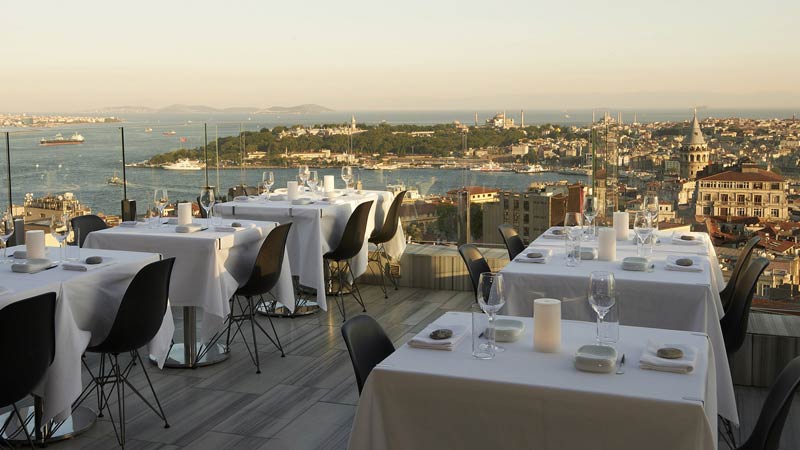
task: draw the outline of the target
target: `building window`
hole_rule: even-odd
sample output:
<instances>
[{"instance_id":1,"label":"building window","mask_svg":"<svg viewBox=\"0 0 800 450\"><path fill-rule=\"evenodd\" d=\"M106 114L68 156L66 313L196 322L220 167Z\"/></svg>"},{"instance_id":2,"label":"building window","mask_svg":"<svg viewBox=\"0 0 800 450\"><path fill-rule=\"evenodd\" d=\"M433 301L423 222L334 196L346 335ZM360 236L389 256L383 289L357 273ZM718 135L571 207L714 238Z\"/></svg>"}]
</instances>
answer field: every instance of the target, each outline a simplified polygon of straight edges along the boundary
<instances>
[{"instance_id":1,"label":"building window","mask_svg":"<svg viewBox=\"0 0 800 450\"><path fill-rule=\"evenodd\" d=\"M754 203L758 205L760 205L762 202L762 195L756 194L755 194L753 198Z\"/></svg>"},{"instance_id":2,"label":"building window","mask_svg":"<svg viewBox=\"0 0 800 450\"><path fill-rule=\"evenodd\" d=\"M756 208L752 211L754 211L754 216L758 217L762 217L763 216L763 212L761 208Z\"/></svg>"},{"instance_id":3,"label":"building window","mask_svg":"<svg viewBox=\"0 0 800 450\"><path fill-rule=\"evenodd\" d=\"M530 223L529 216L529 214L525 213L523 216L523 222L526 223Z\"/></svg>"},{"instance_id":4,"label":"building window","mask_svg":"<svg viewBox=\"0 0 800 450\"><path fill-rule=\"evenodd\" d=\"M526 238L530 238L530 233L529 228L528 226L524 226L523 229L523 234Z\"/></svg>"},{"instance_id":5,"label":"building window","mask_svg":"<svg viewBox=\"0 0 800 450\"><path fill-rule=\"evenodd\" d=\"M720 215L725 216L727 216L729 213L729 209L727 208L721 208L720 211Z\"/></svg>"},{"instance_id":6,"label":"building window","mask_svg":"<svg viewBox=\"0 0 800 450\"><path fill-rule=\"evenodd\" d=\"M763 183L759 182L755 182L754 184L753 182L753 189L763 189Z\"/></svg>"},{"instance_id":7,"label":"building window","mask_svg":"<svg viewBox=\"0 0 800 450\"><path fill-rule=\"evenodd\" d=\"M771 190L779 190L781 189L780 184L781 183L772 183L771 186Z\"/></svg>"},{"instance_id":8,"label":"building window","mask_svg":"<svg viewBox=\"0 0 800 450\"><path fill-rule=\"evenodd\" d=\"M737 208L737 215L740 216L744 216L745 214L745 209L743 208Z\"/></svg>"},{"instance_id":9,"label":"building window","mask_svg":"<svg viewBox=\"0 0 800 450\"><path fill-rule=\"evenodd\" d=\"M706 207L703 207L703 215L705 215L707 216L712 214L712 208L708 206L704 206Z\"/></svg>"},{"instance_id":10,"label":"building window","mask_svg":"<svg viewBox=\"0 0 800 450\"><path fill-rule=\"evenodd\" d=\"M703 200L706 201L711 201L711 195L709 194L704 194L703 196Z\"/></svg>"},{"instance_id":11,"label":"building window","mask_svg":"<svg viewBox=\"0 0 800 450\"><path fill-rule=\"evenodd\" d=\"M529 211L530 207L530 203L529 201L525 201L523 204L524 211Z\"/></svg>"},{"instance_id":12,"label":"building window","mask_svg":"<svg viewBox=\"0 0 800 450\"><path fill-rule=\"evenodd\" d=\"M514 209L518 209L519 207L519 200L515 199L514 202Z\"/></svg>"},{"instance_id":13,"label":"building window","mask_svg":"<svg viewBox=\"0 0 800 450\"><path fill-rule=\"evenodd\" d=\"M723 202L727 202L729 201L729 197L728 194L720 194L720 201Z\"/></svg>"},{"instance_id":14,"label":"building window","mask_svg":"<svg viewBox=\"0 0 800 450\"><path fill-rule=\"evenodd\" d=\"M774 208L772 209L771 210L771 215L774 217L778 217L780 216L779 209Z\"/></svg>"},{"instance_id":15,"label":"building window","mask_svg":"<svg viewBox=\"0 0 800 450\"><path fill-rule=\"evenodd\" d=\"M745 195L738 195L737 197L737 201L739 204L743 204L746 200L745 199Z\"/></svg>"},{"instance_id":16,"label":"building window","mask_svg":"<svg viewBox=\"0 0 800 450\"><path fill-rule=\"evenodd\" d=\"M773 203L779 204L780 202L780 196L773 196Z\"/></svg>"}]
</instances>

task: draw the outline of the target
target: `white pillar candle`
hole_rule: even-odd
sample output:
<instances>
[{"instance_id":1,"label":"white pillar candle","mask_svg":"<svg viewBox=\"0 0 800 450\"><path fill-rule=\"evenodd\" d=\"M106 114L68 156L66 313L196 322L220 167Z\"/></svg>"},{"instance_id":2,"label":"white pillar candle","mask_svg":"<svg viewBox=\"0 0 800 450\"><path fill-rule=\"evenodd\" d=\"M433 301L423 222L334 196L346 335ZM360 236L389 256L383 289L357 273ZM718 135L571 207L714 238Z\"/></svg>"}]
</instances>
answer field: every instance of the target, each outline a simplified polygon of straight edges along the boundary
<instances>
[{"instance_id":1,"label":"white pillar candle","mask_svg":"<svg viewBox=\"0 0 800 450\"><path fill-rule=\"evenodd\" d=\"M45 235L43 230L32 230L25 233L27 259L41 259L46 258L45 243Z\"/></svg>"},{"instance_id":2,"label":"white pillar candle","mask_svg":"<svg viewBox=\"0 0 800 450\"><path fill-rule=\"evenodd\" d=\"M629 238L628 234L629 228L629 214L626 212L613 212L613 226L616 231L616 240L628 240Z\"/></svg>"},{"instance_id":3,"label":"white pillar candle","mask_svg":"<svg viewBox=\"0 0 800 450\"><path fill-rule=\"evenodd\" d=\"M290 201L294 200L298 198L298 182L296 181L291 181L287 182L287 196Z\"/></svg>"},{"instance_id":4,"label":"white pillar candle","mask_svg":"<svg viewBox=\"0 0 800 450\"><path fill-rule=\"evenodd\" d=\"M186 225L192 223L192 204L184 202L178 204L178 225Z\"/></svg>"},{"instance_id":5,"label":"white pillar candle","mask_svg":"<svg viewBox=\"0 0 800 450\"><path fill-rule=\"evenodd\" d=\"M534 349L539 352L553 353L560 351L561 339L561 301L556 299L548 298L541 298L534 300Z\"/></svg>"},{"instance_id":6,"label":"white pillar candle","mask_svg":"<svg viewBox=\"0 0 800 450\"><path fill-rule=\"evenodd\" d=\"M334 185L335 177L332 175L325 175L323 178L323 189L325 193L333 192L335 188Z\"/></svg>"},{"instance_id":7,"label":"white pillar candle","mask_svg":"<svg viewBox=\"0 0 800 450\"><path fill-rule=\"evenodd\" d=\"M598 229L598 259L604 261L616 261L616 230L612 228L603 227Z\"/></svg>"}]
</instances>

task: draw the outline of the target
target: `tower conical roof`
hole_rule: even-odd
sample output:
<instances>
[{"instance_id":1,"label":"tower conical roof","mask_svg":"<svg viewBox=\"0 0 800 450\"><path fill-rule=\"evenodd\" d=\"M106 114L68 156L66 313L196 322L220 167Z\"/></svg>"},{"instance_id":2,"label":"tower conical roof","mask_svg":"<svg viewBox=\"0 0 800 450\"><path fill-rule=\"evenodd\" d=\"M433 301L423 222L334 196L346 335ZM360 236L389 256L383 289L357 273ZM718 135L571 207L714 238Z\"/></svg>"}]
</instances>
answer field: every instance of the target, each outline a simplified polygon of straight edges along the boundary
<instances>
[{"instance_id":1,"label":"tower conical roof","mask_svg":"<svg viewBox=\"0 0 800 450\"><path fill-rule=\"evenodd\" d=\"M697 118L696 109L695 111L692 126L692 128L688 137L688 145L693 146L698 146L706 144L703 135L699 122Z\"/></svg>"}]
</instances>

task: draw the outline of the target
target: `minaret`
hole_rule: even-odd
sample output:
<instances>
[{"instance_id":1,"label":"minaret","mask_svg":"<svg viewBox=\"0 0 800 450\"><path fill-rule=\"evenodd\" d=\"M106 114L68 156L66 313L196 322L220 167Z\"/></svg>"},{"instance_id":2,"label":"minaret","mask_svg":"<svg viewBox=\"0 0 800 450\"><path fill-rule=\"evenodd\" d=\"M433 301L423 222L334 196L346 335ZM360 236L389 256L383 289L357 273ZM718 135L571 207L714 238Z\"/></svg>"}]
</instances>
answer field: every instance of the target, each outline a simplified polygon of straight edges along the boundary
<instances>
[{"instance_id":1,"label":"minaret","mask_svg":"<svg viewBox=\"0 0 800 450\"><path fill-rule=\"evenodd\" d=\"M502 117L502 127L504 130L507 126L506 121L506 112L504 109Z\"/></svg>"},{"instance_id":2,"label":"minaret","mask_svg":"<svg viewBox=\"0 0 800 450\"><path fill-rule=\"evenodd\" d=\"M355 131L356 129L356 120L353 114L351 118L351 131Z\"/></svg>"},{"instance_id":3,"label":"minaret","mask_svg":"<svg viewBox=\"0 0 800 450\"><path fill-rule=\"evenodd\" d=\"M524 110L521 110L521 122L520 124L521 128L524 128Z\"/></svg>"},{"instance_id":4,"label":"minaret","mask_svg":"<svg viewBox=\"0 0 800 450\"><path fill-rule=\"evenodd\" d=\"M622 116L621 112L622 111L618 112L618 116L617 121L619 125L622 125Z\"/></svg>"},{"instance_id":5,"label":"minaret","mask_svg":"<svg viewBox=\"0 0 800 450\"><path fill-rule=\"evenodd\" d=\"M681 178L688 179L695 179L700 171L709 165L709 155L708 146L705 140L697 117L697 113L695 108L691 130L681 146L680 157L680 172Z\"/></svg>"},{"instance_id":6,"label":"minaret","mask_svg":"<svg viewBox=\"0 0 800 450\"><path fill-rule=\"evenodd\" d=\"M478 121L478 114L479 113L475 112L475 127L478 127L479 126Z\"/></svg>"}]
</instances>

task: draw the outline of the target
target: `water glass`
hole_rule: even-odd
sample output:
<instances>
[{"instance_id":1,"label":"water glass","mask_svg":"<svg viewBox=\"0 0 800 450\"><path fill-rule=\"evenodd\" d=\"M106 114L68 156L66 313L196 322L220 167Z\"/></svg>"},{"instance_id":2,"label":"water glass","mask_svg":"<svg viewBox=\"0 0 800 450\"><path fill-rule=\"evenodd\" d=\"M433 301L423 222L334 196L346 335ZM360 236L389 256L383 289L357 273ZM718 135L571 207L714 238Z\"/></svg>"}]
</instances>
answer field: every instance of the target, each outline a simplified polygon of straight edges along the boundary
<instances>
[{"instance_id":1,"label":"water glass","mask_svg":"<svg viewBox=\"0 0 800 450\"><path fill-rule=\"evenodd\" d=\"M480 275L477 292L477 296L478 304L481 308L488 316L489 323L486 333L493 338L494 334L496 315L502 308L505 303L503 275L499 273L485 272ZM493 342L493 352L501 352L505 350L498 346Z\"/></svg>"},{"instance_id":2,"label":"water glass","mask_svg":"<svg viewBox=\"0 0 800 450\"><path fill-rule=\"evenodd\" d=\"M650 246L650 253L652 250L652 243L649 239L653 233L651 222L644 212L637 212L634 219L634 230L637 242L637 255L641 257L646 257L648 252L645 248L645 246Z\"/></svg>"},{"instance_id":3,"label":"water glass","mask_svg":"<svg viewBox=\"0 0 800 450\"><path fill-rule=\"evenodd\" d=\"M614 306L609 309L603 317L603 321L598 324L599 328L599 341L601 345L613 345L619 341L620 309L620 304L618 298Z\"/></svg>"},{"instance_id":4,"label":"water glass","mask_svg":"<svg viewBox=\"0 0 800 450\"><path fill-rule=\"evenodd\" d=\"M483 311L479 305L473 304L471 309L472 327L472 354L475 358L482 359L492 359L495 355L494 349L495 343L492 335L487 332L489 320L488 315Z\"/></svg>"},{"instance_id":5,"label":"water glass","mask_svg":"<svg viewBox=\"0 0 800 450\"><path fill-rule=\"evenodd\" d=\"M316 171L310 171L309 176L308 174L307 184L310 189L312 194L316 194L317 192L317 188L319 183L318 172Z\"/></svg>"},{"instance_id":6,"label":"water glass","mask_svg":"<svg viewBox=\"0 0 800 450\"><path fill-rule=\"evenodd\" d=\"M260 190L259 194L266 194L267 199L269 199L271 187L274 185L275 181L274 175L272 171L264 171L262 174L262 180L259 186L259 190Z\"/></svg>"},{"instance_id":7,"label":"water glass","mask_svg":"<svg viewBox=\"0 0 800 450\"><path fill-rule=\"evenodd\" d=\"M569 267L575 267L581 262L581 243L583 236L583 231L581 215L580 213L566 213L564 224L565 230L565 239L566 265Z\"/></svg>"},{"instance_id":8,"label":"water glass","mask_svg":"<svg viewBox=\"0 0 800 450\"><path fill-rule=\"evenodd\" d=\"M305 184L308 179L310 174L309 167L306 165L301 165L299 168L298 172L299 186L305 186Z\"/></svg>"},{"instance_id":9,"label":"water glass","mask_svg":"<svg viewBox=\"0 0 800 450\"><path fill-rule=\"evenodd\" d=\"M659 214L659 203L658 196L654 194L647 194L643 199L642 210L650 223L652 228L653 223L656 222Z\"/></svg>"},{"instance_id":10,"label":"water glass","mask_svg":"<svg viewBox=\"0 0 800 450\"><path fill-rule=\"evenodd\" d=\"M157 225L160 226L160 219L163 215L163 212L169 201L168 193L167 189L161 188L157 188L154 193L154 203L157 209L158 209L159 217Z\"/></svg>"},{"instance_id":11,"label":"water glass","mask_svg":"<svg viewBox=\"0 0 800 450\"><path fill-rule=\"evenodd\" d=\"M594 221L597 216L598 212L598 202L596 197L589 195L585 197L583 204L583 216L588 224L589 229L586 234L588 240L594 240L596 236L596 225Z\"/></svg>"},{"instance_id":12,"label":"water glass","mask_svg":"<svg viewBox=\"0 0 800 450\"><path fill-rule=\"evenodd\" d=\"M351 166L343 166L341 170L341 176L342 180L345 182L346 190L349 186L353 176Z\"/></svg>"},{"instance_id":13,"label":"water glass","mask_svg":"<svg viewBox=\"0 0 800 450\"><path fill-rule=\"evenodd\" d=\"M66 214L54 214L51 218L50 229L51 235L58 243L58 261L59 263L64 261L64 243L70 231L70 225L69 216Z\"/></svg>"},{"instance_id":14,"label":"water glass","mask_svg":"<svg viewBox=\"0 0 800 450\"><path fill-rule=\"evenodd\" d=\"M80 236L79 231L71 227L71 231L68 236L66 242L66 259L69 261L78 261L80 258Z\"/></svg>"},{"instance_id":15,"label":"water glass","mask_svg":"<svg viewBox=\"0 0 800 450\"><path fill-rule=\"evenodd\" d=\"M208 223L213 213L213 207L215 203L215 198L214 187L207 186L202 189L200 194L199 199L200 206L204 209Z\"/></svg>"}]
</instances>

